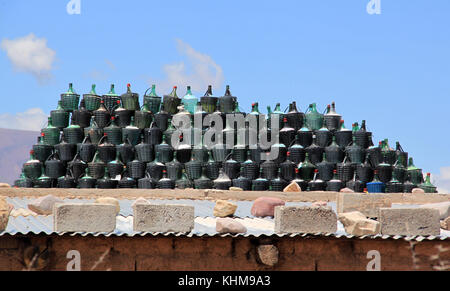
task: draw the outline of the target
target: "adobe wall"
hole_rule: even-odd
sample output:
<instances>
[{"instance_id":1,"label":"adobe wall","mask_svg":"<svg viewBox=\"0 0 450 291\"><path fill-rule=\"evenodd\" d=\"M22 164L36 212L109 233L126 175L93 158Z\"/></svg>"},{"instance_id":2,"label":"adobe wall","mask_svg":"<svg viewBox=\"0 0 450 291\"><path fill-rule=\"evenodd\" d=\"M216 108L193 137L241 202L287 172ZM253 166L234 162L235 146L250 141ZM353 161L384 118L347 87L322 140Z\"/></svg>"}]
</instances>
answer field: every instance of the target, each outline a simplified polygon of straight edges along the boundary
<instances>
[{"instance_id":1,"label":"adobe wall","mask_svg":"<svg viewBox=\"0 0 450 291\"><path fill-rule=\"evenodd\" d=\"M0 236L0 270L22 270L26 268L24 261L24 253L28 263L33 253L41 253L35 261L37 267L46 270L66 270L68 262L67 253L71 250L79 251L81 258L81 270L224 270L365 270L372 257L367 258L368 251L374 250L380 253L380 270L433 270L450 268L450 240L438 241L408 242L402 239L357 239L316 237L312 238L272 238L216 237L146 237L94 237L46 235L14 236ZM274 244L279 252L278 263L273 267L261 264L256 247L261 244ZM416 268L412 261L416 260Z\"/></svg>"}]
</instances>

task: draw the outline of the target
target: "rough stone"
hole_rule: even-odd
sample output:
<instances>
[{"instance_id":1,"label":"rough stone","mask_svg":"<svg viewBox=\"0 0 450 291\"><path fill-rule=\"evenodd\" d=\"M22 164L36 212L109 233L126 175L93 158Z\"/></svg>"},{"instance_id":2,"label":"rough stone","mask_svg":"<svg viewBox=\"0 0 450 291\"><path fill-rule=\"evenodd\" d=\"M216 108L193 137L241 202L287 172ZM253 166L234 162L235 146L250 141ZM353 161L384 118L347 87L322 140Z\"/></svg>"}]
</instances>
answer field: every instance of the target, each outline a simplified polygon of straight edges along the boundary
<instances>
[{"instance_id":1,"label":"rough stone","mask_svg":"<svg viewBox=\"0 0 450 291\"><path fill-rule=\"evenodd\" d=\"M217 218L216 221L216 231L219 233L232 233L234 234L239 233L243 233L247 232L247 230L245 226L237 220L228 217L226 218Z\"/></svg>"},{"instance_id":2,"label":"rough stone","mask_svg":"<svg viewBox=\"0 0 450 291\"><path fill-rule=\"evenodd\" d=\"M18 208L20 209L13 209L10 214L10 216L17 217L22 216L26 217L27 216L37 216L38 214L28 209L22 208Z\"/></svg>"},{"instance_id":3,"label":"rough stone","mask_svg":"<svg viewBox=\"0 0 450 291\"><path fill-rule=\"evenodd\" d=\"M355 211L359 211L367 217L372 218L377 218L379 214L379 208L383 207L386 208L391 207L392 204L389 200L389 194L373 193L337 193L337 213L343 213Z\"/></svg>"},{"instance_id":4,"label":"rough stone","mask_svg":"<svg viewBox=\"0 0 450 291\"><path fill-rule=\"evenodd\" d=\"M413 194L420 193L425 193L425 191L423 189L419 188L413 188L412 191Z\"/></svg>"},{"instance_id":5,"label":"rough stone","mask_svg":"<svg viewBox=\"0 0 450 291\"><path fill-rule=\"evenodd\" d=\"M379 220L381 224L381 233L387 235L406 235L410 236L419 235L425 236L432 235L440 235L440 227L439 212L437 209L423 208L404 208L380 208L380 215Z\"/></svg>"},{"instance_id":6,"label":"rough stone","mask_svg":"<svg viewBox=\"0 0 450 291\"><path fill-rule=\"evenodd\" d=\"M445 230L450 230L450 217L444 220L440 220L440 227Z\"/></svg>"},{"instance_id":7,"label":"rough stone","mask_svg":"<svg viewBox=\"0 0 450 291\"><path fill-rule=\"evenodd\" d=\"M7 227L9 219L10 214L13 208L13 206L6 201L6 198L2 197L0 197L0 231L4 231Z\"/></svg>"},{"instance_id":8,"label":"rough stone","mask_svg":"<svg viewBox=\"0 0 450 291\"><path fill-rule=\"evenodd\" d=\"M329 207L287 206L277 206L275 209L275 233L333 233L337 231L337 217L334 211Z\"/></svg>"},{"instance_id":9,"label":"rough stone","mask_svg":"<svg viewBox=\"0 0 450 291\"><path fill-rule=\"evenodd\" d=\"M214 208L214 213L213 211L214 216L219 217L226 217L234 215L235 212L237 208L237 205L233 203L223 200L217 200L216 204Z\"/></svg>"},{"instance_id":10,"label":"rough stone","mask_svg":"<svg viewBox=\"0 0 450 291\"><path fill-rule=\"evenodd\" d=\"M302 191L300 186L295 182L291 182L290 184L283 189L283 192L300 192Z\"/></svg>"},{"instance_id":11,"label":"rough stone","mask_svg":"<svg viewBox=\"0 0 450 291\"><path fill-rule=\"evenodd\" d=\"M54 205L54 230L58 232L113 232L116 226L116 207L110 204L90 203L70 203L58 204L58 203Z\"/></svg>"},{"instance_id":12,"label":"rough stone","mask_svg":"<svg viewBox=\"0 0 450 291\"><path fill-rule=\"evenodd\" d=\"M254 202L251 209L251 214L256 217L261 217L274 216L274 208L277 206L284 206L285 202L282 200L278 198L272 197L258 197Z\"/></svg>"},{"instance_id":13,"label":"rough stone","mask_svg":"<svg viewBox=\"0 0 450 291\"><path fill-rule=\"evenodd\" d=\"M338 215L339 222L340 220L344 226L346 233L357 236L370 235L375 235L380 233L381 227L380 223L376 221L371 219L367 219L365 215L357 211L354 212L342 213Z\"/></svg>"},{"instance_id":14,"label":"rough stone","mask_svg":"<svg viewBox=\"0 0 450 291\"><path fill-rule=\"evenodd\" d=\"M194 221L195 217L194 212L194 206L184 205L166 205L144 204L136 204L133 210L134 214L133 229L139 232L162 232L189 233L194 227Z\"/></svg>"},{"instance_id":15,"label":"rough stone","mask_svg":"<svg viewBox=\"0 0 450 291\"><path fill-rule=\"evenodd\" d=\"M349 188L344 188L339 191L342 193L354 193L354 190L353 190Z\"/></svg>"},{"instance_id":16,"label":"rough stone","mask_svg":"<svg viewBox=\"0 0 450 291\"><path fill-rule=\"evenodd\" d=\"M52 195L45 195L47 196L40 197L34 200L29 204L28 203L28 208L32 211L40 215L51 215L53 211L53 206L57 203L64 203L64 200L61 199Z\"/></svg>"},{"instance_id":17,"label":"rough stone","mask_svg":"<svg viewBox=\"0 0 450 291\"><path fill-rule=\"evenodd\" d=\"M116 208L116 214L119 214L120 210L120 205L118 199L111 197L100 197L95 200L95 203L106 204L114 205Z\"/></svg>"},{"instance_id":18,"label":"rough stone","mask_svg":"<svg viewBox=\"0 0 450 291\"><path fill-rule=\"evenodd\" d=\"M229 190L232 191L243 191L243 189L239 187L230 187Z\"/></svg>"},{"instance_id":19,"label":"rough stone","mask_svg":"<svg viewBox=\"0 0 450 291\"><path fill-rule=\"evenodd\" d=\"M440 218L441 220L445 219L450 216L450 201L446 202L434 203L420 205L421 208L426 208L437 209L439 212Z\"/></svg>"},{"instance_id":20,"label":"rough stone","mask_svg":"<svg viewBox=\"0 0 450 291\"><path fill-rule=\"evenodd\" d=\"M0 183L0 188L12 188L10 187L12 186L7 183Z\"/></svg>"},{"instance_id":21,"label":"rough stone","mask_svg":"<svg viewBox=\"0 0 450 291\"><path fill-rule=\"evenodd\" d=\"M329 204L325 201L315 201L317 202L313 202L312 205L313 206L321 207L325 207Z\"/></svg>"},{"instance_id":22,"label":"rough stone","mask_svg":"<svg viewBox=\"0 0 450 291\"><path fill-rule=\"evenodd\" d=\"M258 257L262 264L269 266L273 266L277 264L279 259L279 251L277 247L274 245L270 244L268 245L260 245L257 247L257 251Z\"/></svg>"},{"instance_id":23,"label":"rough stone","mask_svg":"<svg viewBox=\"0 0 450 291\"><path fill-rule=\"evenodd\" d=\"M139 198L135 200L132 204L132 208L136 207L135 206L135 205L140 204L150 204L150 202L146 199L142 197L139 197Z\"/></svg>"}]
</instances>

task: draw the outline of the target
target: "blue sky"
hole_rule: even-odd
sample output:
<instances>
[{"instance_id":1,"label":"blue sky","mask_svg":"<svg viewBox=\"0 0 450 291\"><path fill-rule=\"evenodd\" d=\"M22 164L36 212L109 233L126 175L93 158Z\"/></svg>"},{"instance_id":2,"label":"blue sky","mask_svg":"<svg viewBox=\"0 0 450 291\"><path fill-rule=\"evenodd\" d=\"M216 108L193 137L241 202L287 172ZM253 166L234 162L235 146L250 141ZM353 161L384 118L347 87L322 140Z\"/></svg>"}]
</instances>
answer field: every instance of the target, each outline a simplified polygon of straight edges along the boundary
<instances>
[{"instance_id":1,"label":"blue sky","mask_svg":"<svg viewBox=\"0 0 450 291\"><path fill-rule=\"evenodd\" d=\"M6 117L20 118L37 112L29 109L41 108L46 115L55 107L60 93L66 91L68 82L73 82L77 93L88 93L91 83L97 83L97 93L107 92L110 83L116 83L117 93L124 93L127 82L141 95L155 81L160 95L166 93L173 84L180 87L179 96L184 95L186 83L191 84L197 96L203 94L207 84L212 83L214 94L223 95L225 85L229 84L234 95L238 96L242 109L248 111L252 102L259 101L261 111L265 112L266 106L281 102L283 107L295 99L303 112L309 103L316 102L321 111L332 101L336 101L337 111L343 115L348 128L354 122L366 119L368 128L373 131L375 141L388 137L392 147L398 139L406 151L415 158L416 165L439 176L441 168L450 167L449 149L450 135L446 134L450 101L450 1L400 0L393 1L381 0L381 15L369 15L365 9L369 0L247 1L119 1L81 0L81 15L69 15L65 9L69 0L12 1L0 0L0 39L3 45L0 51L0 78L2 101L0 109L0 126L11 126L1 122ZM12 61L8 51L12 47L4 44L27 36L34 41L41 40L38 49L42 49L46 57L40 62L19 58ZM450 169L441 173L441 179L450 177Z\"/></svg>"}]
</instances>

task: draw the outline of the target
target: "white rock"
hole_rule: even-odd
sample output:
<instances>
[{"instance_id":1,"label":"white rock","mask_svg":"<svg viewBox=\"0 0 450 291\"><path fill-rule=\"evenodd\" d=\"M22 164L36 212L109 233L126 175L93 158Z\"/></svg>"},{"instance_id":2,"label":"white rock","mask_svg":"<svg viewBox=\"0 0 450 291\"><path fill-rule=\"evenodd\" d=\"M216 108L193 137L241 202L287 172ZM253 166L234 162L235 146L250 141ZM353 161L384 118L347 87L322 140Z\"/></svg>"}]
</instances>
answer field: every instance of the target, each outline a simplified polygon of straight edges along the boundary
<instances>
[{"instance_id":1,"label":"white rock","mask_svg":"<svg viewBox=\"0 0 450 291\"><path fill-rule=\"evenodd\" d=\"M34 200L29 204L28 203L28 208L32 211L40 215L51 215L53 211L53 206L57 203L61 204L65 201L61 199L52 195L48 195L46 196L40 197Z\"/></svg>"},{"instance_id":2,"label":"white rock","mask_svg":"<svg viewBox=\"0 0 450 291\"><path fill-rule=\"evenodd\" d=\"M300 186L295 182L294 181L292 182L287 186L283 189L283 192L300 192L302 191Z\"/></svg>"},{"instance_id":3,"label":"white rock","mask_svg":"<svg viewBox=\"0 0 450 291\"><path fill-rule=\"evenodd\" d=\"M339 222L340 220L344 226L346 233L357 236L368 235L374 235L380 233L381 228L380 223L376 221L371 219L367 219L365 215L357 211L352 212L342 213L338 215Z\"/></svg>"},{"instance_id":4,"label":"white rock","mask_svg":"<svg viewBox=\"0 0 450 291\"><path fill-rule=\"evenodd\" d=\"M150 204L148 200L142 197L139 197L139 198L135 200L132 204L132 208L136 207L135 206L135 205L140 204Z\"/></svg>"},{"instance_id":5,"label":"white rock","mask_svg":"<svg viewBox=\"0 0 450 291\"><path fill-rule=\"evenodd\" d=\"M415 188L413 189L412 190L413 195L414 194L419 193L425 193L425 191L423 189L419 188Z\"/></svg>"},{"instance_id":6,"label":"white rock","mask_svg":"<svg viewBox=\"0 0 450 291\"><path fill-rule=\"evenodd\" d=\"M353 190L349 188L344 188L339 191L342 193L354 193L354 190Z\"/></svg>"},{"instance_id":7,"label":"white rock","mask_svg":"<svg viewBox=\"0 0 450 291\"><path fill-rule=\"evenodd\" d=\"M243 233L247 232L247 230L245 226L238 221L234 219L230 218L217 218L216 223L216 231L219 233Z\"/></svg>"},{"instance_id":8,"label":"white rock","mask_svg":"<svg viewBox=\"0 0 450 291\"><path fill-rule=\"evenodd\" d=\"M217 200L214 209L214 216L219 217L226 217L234 215L235 212L237 208L237 205L233 203L223 200Z\"/></svg>"}]
</instances>

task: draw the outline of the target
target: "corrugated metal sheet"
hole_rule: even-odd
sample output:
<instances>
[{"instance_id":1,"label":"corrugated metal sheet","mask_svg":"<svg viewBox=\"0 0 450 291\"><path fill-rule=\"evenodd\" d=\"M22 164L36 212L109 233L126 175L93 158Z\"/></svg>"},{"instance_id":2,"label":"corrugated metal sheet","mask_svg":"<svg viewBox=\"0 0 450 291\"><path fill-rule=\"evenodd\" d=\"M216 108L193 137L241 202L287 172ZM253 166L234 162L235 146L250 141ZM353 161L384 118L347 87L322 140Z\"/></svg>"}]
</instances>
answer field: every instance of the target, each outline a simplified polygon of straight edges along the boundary
<instances>
[{"instance_id":1,"label":"corrugated metal sheet","mask_svg":"<svg viewBox=\"0 0 450 291\"><path fill-rule=\"evenodd\" d=\"M450 231L445 231L441 230L441 236L430 236L426 237L420 236L402 236L398 235L394 236L385 235L365 236L358 237L346 234L342 224L338 221L338 231L335 233L323 233L307 234L303 233L289 234L275 234L273 228L273 219L251 218L236 218L247 227L247 233L243 234L220 234L215 231L215 218L211 217L203 218L198 216L195 220L194 230L188 234L171 232L163 233L136 232L132 230L133 225L133 216L126 217L120 216L117 217L116 228L114 232L108 233L81 232L71 233L58 233L53 231L53 216L31 216L21 217L10 217L7 229L0 233L0 236L5 235L15 235L20 234L24 235L31 234L62 235L79 236L104 236L108 237L113 236L124 236L128 237L139 236L175 236L198 237L212 237L216 236L225 237L298 237L302 238L317 237L372 239L392 239L397 240L402 239L408 241L439 240L450 240Z\"/></svg>"}]
</instances>

